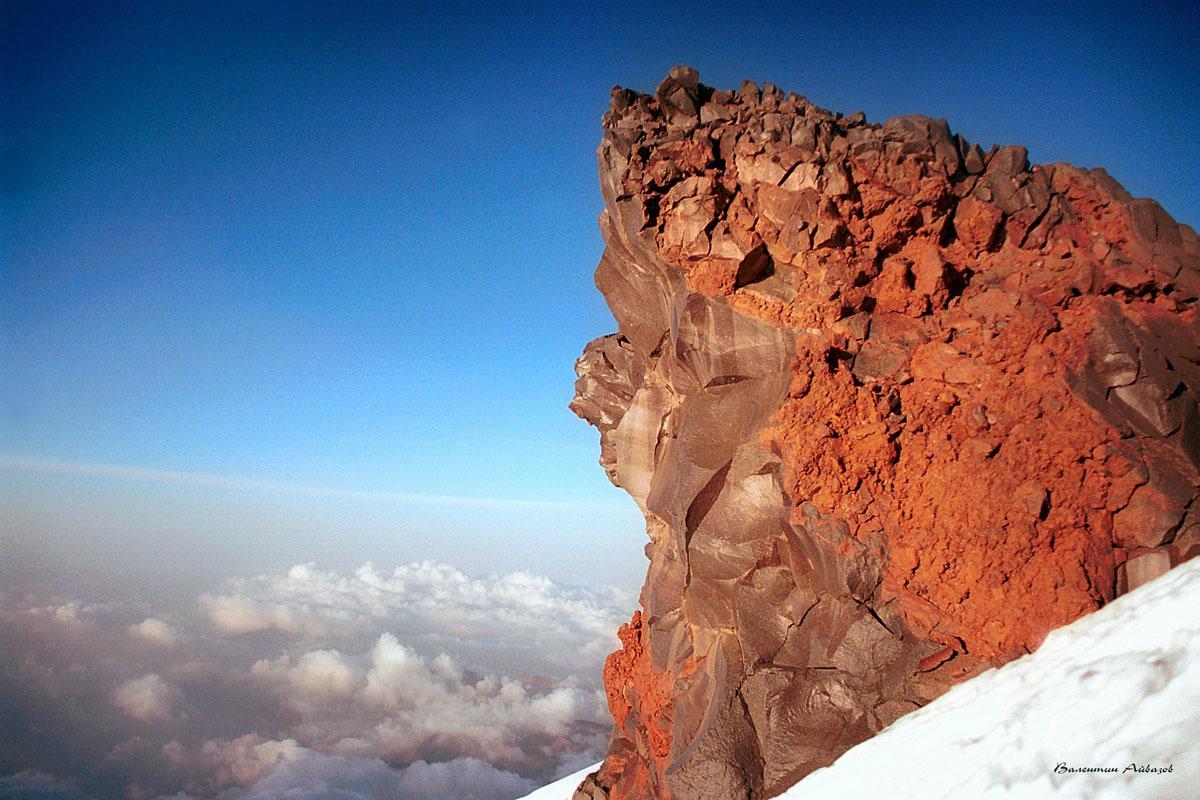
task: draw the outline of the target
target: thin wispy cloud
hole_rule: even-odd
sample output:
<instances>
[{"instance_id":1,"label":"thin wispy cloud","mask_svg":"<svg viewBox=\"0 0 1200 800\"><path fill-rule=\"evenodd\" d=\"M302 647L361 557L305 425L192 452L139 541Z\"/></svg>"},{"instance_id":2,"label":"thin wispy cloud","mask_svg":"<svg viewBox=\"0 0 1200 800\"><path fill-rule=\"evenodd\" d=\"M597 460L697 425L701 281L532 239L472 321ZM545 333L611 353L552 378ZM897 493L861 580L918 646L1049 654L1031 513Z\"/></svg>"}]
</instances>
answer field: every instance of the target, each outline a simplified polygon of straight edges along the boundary
<instances>
[{"instance_id":1,"label":"thin wispy cloud","mask_svg":"<svg viewBox=\"0 0 1200 800\"><path fill-rule=\"evenodd\" d=\"M507 510L555 509L559 510L592 511L615 510L616 504L527 499L493 498L450 495L437 495L391 491L375 491L305 485L271 481L226 474L164 469L127 465L40 458L0 454L0 471L91 478L180 486L201 489L215 489L269 494L416 505Z\"/></svg>"}]
</instances>

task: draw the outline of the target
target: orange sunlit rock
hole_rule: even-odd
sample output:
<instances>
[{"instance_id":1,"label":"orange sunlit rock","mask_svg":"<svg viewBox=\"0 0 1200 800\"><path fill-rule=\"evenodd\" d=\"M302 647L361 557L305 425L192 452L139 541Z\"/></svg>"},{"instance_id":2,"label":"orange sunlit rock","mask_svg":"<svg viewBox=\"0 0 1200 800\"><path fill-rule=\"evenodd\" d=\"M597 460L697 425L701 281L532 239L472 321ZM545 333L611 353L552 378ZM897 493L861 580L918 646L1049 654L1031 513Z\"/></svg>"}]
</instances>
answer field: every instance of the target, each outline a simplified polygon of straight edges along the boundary
<instances>
[{"instance_id":1,"label":"orange sunlit rock","mask_svg":"<svg viewBox=\"0 0 1200 800\"><path fill-rule=\"evenodd\" d=\"M649 568L640 606L604 671L615 728L605 765L580 788L577 798L767 798L968 676L1037 648L1047 634L1200 551L1200 309L1200 239L1152 201L1133 199L1103 171L1028 163L1024 148L972 146L941 121L913 115L871 125L859 114L841 117L769 85L722 92L700 84L694 70L675 68L653 96L615 88L599 154L606 249L595 278L618 322L618 332L587 345L572 409L599 428L604 469L637 503L647 518Z\"/></svg>"}]
</instances>

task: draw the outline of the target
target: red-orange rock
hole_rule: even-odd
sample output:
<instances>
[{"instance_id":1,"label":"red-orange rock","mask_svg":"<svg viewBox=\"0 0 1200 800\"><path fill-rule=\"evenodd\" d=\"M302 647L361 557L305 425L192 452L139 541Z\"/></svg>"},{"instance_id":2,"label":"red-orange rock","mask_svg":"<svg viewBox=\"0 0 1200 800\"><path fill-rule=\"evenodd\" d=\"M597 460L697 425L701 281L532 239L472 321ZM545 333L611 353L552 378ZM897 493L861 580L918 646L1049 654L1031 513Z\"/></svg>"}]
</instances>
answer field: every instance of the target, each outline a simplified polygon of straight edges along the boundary
<instances>
[{"instance_id":1,"label":"red-orange rock","mask_svg":"<svg viewBox=\"0 0 1200 800\"><path fill-rule=\"evenodd\" d=\"M604 681L609 707L621 736L636 745L636 753L650 755L649 765L644 758L617 758L607 760L601 778L603 785L612 788L608 796L614 800L632 800L643 797L669 797L669 790L661 780L670 754L672 733L673 685L672 674L655 672L645 643L641 612L636 610L630 623L621 626L619 632L622 648L609 656L604 668ZM678 674L686 676L691 666L686 665Z\"/></svg>"},{"instance_id":2,"label":"red-orange rock","mask_svg":"<svg viewBox=\"0 0 1200 800\"><path fill-rule=\"evenodd\" d=\"M1133 199L1103 171L1029 164L1023 147L980 149L952 133L944 121L906 116L873 126L858 115L843 118L770 86L722 93L700 84L694 71L677 67L653 96L615 89L599 156L607 248L595 275L620 329L587 345L572 408L601 430L602 464L646 514L650 565L640 605L604 672L615 727L606 764L581 787L578 798L758 798L772 795L974 672L1036 648L1047 633L1200 552L1200 417L1200 238L1151 201Z\"/></svg>"}]
</instances>

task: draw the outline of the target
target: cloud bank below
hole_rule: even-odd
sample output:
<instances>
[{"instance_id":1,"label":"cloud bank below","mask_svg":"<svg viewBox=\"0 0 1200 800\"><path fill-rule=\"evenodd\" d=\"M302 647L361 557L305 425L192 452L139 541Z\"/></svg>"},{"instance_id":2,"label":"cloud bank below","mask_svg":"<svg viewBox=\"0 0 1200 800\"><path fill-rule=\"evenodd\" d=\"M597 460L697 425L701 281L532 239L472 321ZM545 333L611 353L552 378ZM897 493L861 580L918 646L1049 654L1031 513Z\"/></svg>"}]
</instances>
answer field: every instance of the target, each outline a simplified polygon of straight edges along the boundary
<instances>
[{"instance_id":1,"label":"cloud bank below","mask_svg":"<svg viewBox=\"0 0 1200 800\"><path fill-rule=\"evenodd\" d=\"M0 793L4 797L244 800L280 796L309 797L507 800L595 761L602 754L610 724L598 676L603 658L615 645L614 631L634 601L616 590L567 587L527 573L474 577L439 562L419 562L383 572L368 564L348 575L300 564L284 573L228 581L197 598L190 614L173 614L137 603L88 603L86 599L57 597L29 588L0 592L0 706L10 721L0 737Z\"/></svg>"}]
</instances>

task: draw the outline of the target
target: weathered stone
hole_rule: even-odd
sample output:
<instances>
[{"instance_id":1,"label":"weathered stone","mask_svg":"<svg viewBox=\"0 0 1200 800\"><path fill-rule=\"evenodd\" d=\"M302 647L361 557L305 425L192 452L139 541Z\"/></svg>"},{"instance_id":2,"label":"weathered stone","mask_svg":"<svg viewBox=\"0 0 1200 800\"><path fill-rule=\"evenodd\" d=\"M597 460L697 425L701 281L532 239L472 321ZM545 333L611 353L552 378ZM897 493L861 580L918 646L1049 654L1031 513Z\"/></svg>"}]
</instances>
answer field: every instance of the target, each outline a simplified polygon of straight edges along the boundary
<instances>
[{"instance_id":1,"label":"weathered stone","mask_svg":"<svg viewBox=\"0 0 1200 800\"><path fill-rule=\"evenodd\" d=\"M578 800L767 798L970 674L1036 648L1047 633L1200 552L1200 309L1200 238L1150 201L1136 201L1102 170L1033 166L1020 146L981 151L936 119L911 115L872 126L859 115L841 118L768 84L719 93L701 85L694 71L676 67L652 97L615 89L599 154L606 248L595 277L618 323L618 333L590 343L578 363L574 411L599 428L603 468L635 501L647 519L649 568L640 603L604 670L607 698L616 724L605 763L579 790Z\"/></svg>"},{"instance_id":2,"label":"weathered stone","mask_svg":"<svg viewBox=\"0 0 1200 800\"><path fill-rule=\"evenodd\" d=\"M699 93L698 74L695 70L685 66L678 66L671 69L668 75L657 88L656 96L669 123L689 128L694 126L698 120L699 106Z\"/></svg>"},{"instance_id":3,"label":"weathered stone","mask_svg":"<svg viewBox=\"0 0 1200 800\"><path fill-rule=\"evenodd\" d=\"M1169 555L1164 551L1157 550L1138 554L1130 558L1124 566L1128 588L1131 591L1145 584L1166 573L1171 567Z\"/></svg>"},{"instance_id":4,"label":"weathered stone","mask_svg":"<svg viewBox=\"0 0 1200 800\"><path fill-rule=\"evenodd\" d=\"M970 195L959 202L954 217L954 227L959 239L976 251L990 250L997 242L997 237L1003 218L1003 212L994 205L980 200Z\"/></svg>"},{"instance_id":5,"label":"weathered stone","mask_svg":"<svg viewBox=\"0 0 1200 800\"><path fill-rule=\"evenodd\" d=\"M935 120L918 115L891 118L883 124L883 142L893 144L902 155L914 155L933 160L946 175L953 175L958 171L960 164L960 155L957 147L952 139L949 127L945 119Z\"/></svg>"},{"instance_id":6,"label":"weathered stone","mask_svg":"<svg viewBox=\"0 0 1200 800\"><path fill-rule=\"evenodd\" d=\"M860 381L869 382L894 377L908 364L909 352L906 348L869 341L861 346L853 361L852 372Z\"/></svg>"},{"instance_id":7,"label":"weathered stone","mask_svg":"<svg viewBox=\"0 0 1200 800\"><path fill-rule=\"evenodd\" d=\"M1124 547L1156 547L1164 543L1177 526L1183 516L1184 508L1175 502L1151 482L1135 490L1128 504L1113 516L1113 538L1116 543Z\"/></svg>"}]
</instances>

